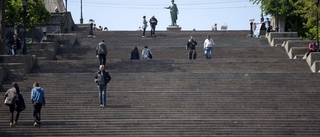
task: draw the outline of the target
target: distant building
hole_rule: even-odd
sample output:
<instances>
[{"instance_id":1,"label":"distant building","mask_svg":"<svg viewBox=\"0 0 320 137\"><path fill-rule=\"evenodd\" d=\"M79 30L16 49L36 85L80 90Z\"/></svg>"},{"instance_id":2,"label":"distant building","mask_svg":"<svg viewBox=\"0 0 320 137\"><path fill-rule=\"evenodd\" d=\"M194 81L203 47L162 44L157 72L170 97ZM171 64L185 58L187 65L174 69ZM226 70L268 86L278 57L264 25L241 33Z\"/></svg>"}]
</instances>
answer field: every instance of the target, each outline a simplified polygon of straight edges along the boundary
<instances>
[{"instance_id":1,"label":"distant building","mask_svg":"<svg viewBox=\"0 0 320 137\"><path fill-rule=\"evenodd\" d=\"M76 26L72 18L71 13L72 12L66 12L65 4L64 1L66 0L44 0L45 6L47 10L51 13L51 20L40 25L43 32L52 33L67 33L70 31L74 30Z\"/></svg>"}]
</instances>

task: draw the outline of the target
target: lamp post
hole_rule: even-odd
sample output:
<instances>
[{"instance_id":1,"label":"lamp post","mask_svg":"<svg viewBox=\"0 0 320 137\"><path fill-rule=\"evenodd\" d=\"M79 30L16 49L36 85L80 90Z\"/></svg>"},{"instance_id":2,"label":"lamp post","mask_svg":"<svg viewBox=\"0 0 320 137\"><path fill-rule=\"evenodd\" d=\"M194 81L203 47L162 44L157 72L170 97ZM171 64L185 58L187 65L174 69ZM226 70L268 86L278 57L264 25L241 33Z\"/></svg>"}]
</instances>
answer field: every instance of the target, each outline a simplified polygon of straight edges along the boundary
<instances>
[{"instance_id":1,"label":"lamp post","mask_svg":"<svg viewBox=\"0 0 320 137\"><path fill-rule=\"evenodd\" d=\"M318 29L319 25L318 27L319 23L318 14L319 13L318 10L319 4L319 0L314 0L314 4L315 3L317 7L316 8L316 44L319 45L319 38L318 33Z\"/></svg>"},{"instance_id":2,"label":"lamp post","mask_svg":"<svg viewBox=\"0 0 320 137\"><path fill-rule=\"evenodd\" d=\"M93 35L93 25L95 21L92 19L89 20L90 26L90 30L89 35Z\"/></svg>"},{"instance_id":3,"label":"lamp post","mask_svg":"<svg viewBox=\"0 0 320 137\"><path fill-rule=\"evenodd\" d=\"M255 19L251 19L249 20L250 24L250 37L253 37L254 33L252 32L254 32L253 25L255 23L253 23Z\"/></svg>"},{"instance_id":4,"label":"lamp post","mask_svg":"<svg viewBox=\"0 0 320 137\"><path fill-rule=\"evenodd\" d=\"M22 51L23 55L26 55L27 53L26 38L26 18L27 14L26 9L27 9L28 1L27 0L23 0L22 2L23 8L24 17L23 15L24 30L24 34L23 41Z\"/></svg>"},{"instance_id":5,"label":"lamp post","mask_svg":"<svg viewBox=\"0 0 320 137\"><path fill-rule=\"evenodd\" d=\"M67 0L65 0L65 9L66 21L65 20L66 24L65 33L68 33L68 14L67 10L68 12L67 4Z\"/></svg>"},{"instance_id":6,"label":"lamp post","mask_svg":"<svg viewBox=\"0 0 320 137\"><path fill-rule=\"evenodd\" d=\"M83 24L83 19L82 6L82 0L81 1L81 11L80 24Z\"/></svg>"},{"instance_id":7,"label":"lamp post","mask_svg":"<svg viewBox=\"0 0 320 137\"><path fill-rule=\"evenodd\" d=\"M5 27L5 2L6 4L5 0L0 0L0 9L1 7L0 12L0 54L3 54L5 49L5 31L4 33Z\"/></svg>"}]
</instances>

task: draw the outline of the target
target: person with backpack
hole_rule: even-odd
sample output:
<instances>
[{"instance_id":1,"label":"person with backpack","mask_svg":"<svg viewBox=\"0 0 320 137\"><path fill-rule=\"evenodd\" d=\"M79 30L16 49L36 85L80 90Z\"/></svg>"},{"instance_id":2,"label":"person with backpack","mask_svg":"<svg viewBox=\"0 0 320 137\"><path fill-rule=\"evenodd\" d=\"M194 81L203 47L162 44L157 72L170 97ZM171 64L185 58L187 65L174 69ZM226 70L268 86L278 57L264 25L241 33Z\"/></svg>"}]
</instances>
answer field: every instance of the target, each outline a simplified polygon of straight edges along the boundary
<instances>
[{"instance_id":1,"label":"person with backpack","mask_svg":"<svg viewBox=\"0 0 320 137\"><path fill-rule=\"evenodd\" d=\"M15 107L16 113L17 111L14 123L15 125L18 124L18 120L21 112L24 110L25 110L26 107L24 99L21 93L20 94L20 89L17 83L14 83L13 86L15 87L17 95L16 103Z\"/></svg>"},{"instance_id":2,"label":"person with backpack","mask_svg":"<svg viewBox=\"0 0 320 137\"><path fill-rule=\"evenodd\" d=\"M151 51L148 47L149 46L145 46L143 50L142 51L142 59L147 60L152 59L153 55Z\"/></svg>"},{"instance_id":3,"label":"person with backpack","mask_svg":"<svg viewBox=\"0 0 320 137\"><path fill-rule=\"evenodd\" d=\"M111 77L107 71L106 72L105 67L104 65L100 65L99 69L100 70L96 72L95 79L94 78L95 83L97 83L99 94L99 99L100 107L106 107L106 94L107 84L111 81Z\"/></svg>"},{"instance_id":4,"label":"person with backpack","mask_svg":"<svg viewBox=\"0 0 320 137\"><path fill-rule=\"evenodd\" d=\"M98 47L96 49L96 53L98 60L99 58L100 65L104 65L105 67L106 62L107 50L106 46L104 42L104 40L102 40L98 45Z\"/></svg>"},{"instance_id":5,"label":"person with backpack","mask_svg":"<svg viewBox=\"0 0 320 137\"><path fill-rule=\"evenodd\" d=\"M10 127L12 127L14 123L13 124L14 118L14 113L17 97L17 92L15 87L15 83L13 83L11 88L6 91L4 99L5 99L4 104L8 106L9 107L10 117Z\"/></svg>"}]
</instances>

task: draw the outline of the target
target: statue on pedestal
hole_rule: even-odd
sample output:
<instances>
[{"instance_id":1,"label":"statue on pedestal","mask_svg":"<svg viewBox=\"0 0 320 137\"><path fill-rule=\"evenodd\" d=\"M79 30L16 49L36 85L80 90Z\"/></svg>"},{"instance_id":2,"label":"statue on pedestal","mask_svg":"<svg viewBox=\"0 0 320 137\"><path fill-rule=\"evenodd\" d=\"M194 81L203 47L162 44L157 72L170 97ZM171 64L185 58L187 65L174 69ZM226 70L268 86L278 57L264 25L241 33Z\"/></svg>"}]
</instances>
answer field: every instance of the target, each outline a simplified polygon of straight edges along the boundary
<instances>
[{"instance_id":1,"label":"statue on pedestal","mask_svg":"<svg viewBox=\"0 0 320 137\"><path fill-rule=\"evenodd\" d=\"M167 7L163 7L166 9L170 9L171 18L172 24L170 25L174 26L177 26L176 20L177 22L178 16L177 15L179 14L177 6L174 2L174 0L171 0L172 3L173 4Z\"/></svg>"}]
</instances>

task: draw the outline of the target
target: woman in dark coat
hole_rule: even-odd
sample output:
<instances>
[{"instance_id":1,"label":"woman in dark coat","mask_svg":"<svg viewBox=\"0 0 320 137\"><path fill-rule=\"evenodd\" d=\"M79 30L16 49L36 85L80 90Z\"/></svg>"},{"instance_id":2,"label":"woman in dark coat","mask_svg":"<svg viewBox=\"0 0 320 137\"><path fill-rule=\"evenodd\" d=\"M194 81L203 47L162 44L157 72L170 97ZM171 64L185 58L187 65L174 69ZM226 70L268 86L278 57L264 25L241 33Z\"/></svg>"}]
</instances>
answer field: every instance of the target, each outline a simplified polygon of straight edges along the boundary
<instances>
[{"instance_id":1,"label":"woman in dark coat","mask_svg":"<svg viewBox=\"0 0 320 137\"><path fill-rule=\"evenodd\" d=\"M15 83L13 84L16 90L17 96L16 105L15 110L17 111L15 119L14 124L18 124L18 120L20 115L20 112L24 110L26 108L25 104L24 99L20 92L20 89L17 83Z\"/></svg>"},{"instance_id":2,"label":"woman in dark coat","mask_svg":"<svg viewBox=\"0 0 320 137\"><path fill-rule=\"evenodd\" d=\"M131 60L139 60L139 52L137 47L135 47L131 52Z\"/></svg>"}]
</instances>

